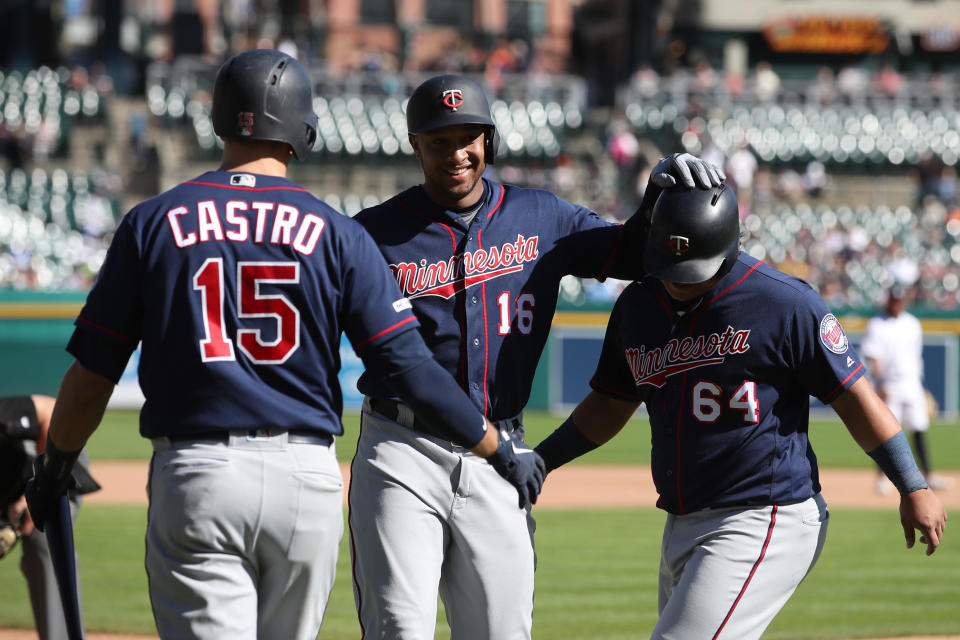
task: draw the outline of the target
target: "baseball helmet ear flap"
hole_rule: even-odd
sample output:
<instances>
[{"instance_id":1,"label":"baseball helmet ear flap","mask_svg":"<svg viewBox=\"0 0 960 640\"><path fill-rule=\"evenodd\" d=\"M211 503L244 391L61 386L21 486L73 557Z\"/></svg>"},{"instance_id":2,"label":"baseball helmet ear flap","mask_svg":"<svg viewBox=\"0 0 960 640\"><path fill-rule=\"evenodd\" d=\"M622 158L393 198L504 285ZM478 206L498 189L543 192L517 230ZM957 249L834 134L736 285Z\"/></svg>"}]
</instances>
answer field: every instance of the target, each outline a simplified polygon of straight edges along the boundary
<instances>
[{"instance_id":1,"label":"baseball helmet ear flap","mask_svg":"<svg viewBox=\"0 0 960 640\"><path fill-rule=\"evenodd\" d=\"M717 188L708 190L677 187L663 190L652 209L649 234L644 249L644 267L648 274L661 279L682 284L694 284L704 282L718 275L725 275L737 260L740 242L739 209L735 195L727 185L722 184Z\"/></svg>"},{"instance_id":2,"label":"baseball helmet ear flap","mask_svg":"<svg viewBox=\"0 0 960 640\"><path fill-rule=\"evenodd\" d=\"M496 157L499 147L500 139L499 133L495 126L489 128L486 135L485 146L485 162L489 165L495 165Z\"/></svg>"},{"instance_id":3,"label":"baseball helmet ear flap","mask_svg":"<svg viewBox=\"0 0 960 640\"><path fill-rule=\"evenodd\" d=\"M408 132L413 135L448 126L463 124L478 124L487 127L485 139L485 159L487 164L494 164L500 140L485 93L478 83L466 77L453 74L443 74L428 79L416 88L407 102L406 113Z\"/></svg>"}]
</instances>

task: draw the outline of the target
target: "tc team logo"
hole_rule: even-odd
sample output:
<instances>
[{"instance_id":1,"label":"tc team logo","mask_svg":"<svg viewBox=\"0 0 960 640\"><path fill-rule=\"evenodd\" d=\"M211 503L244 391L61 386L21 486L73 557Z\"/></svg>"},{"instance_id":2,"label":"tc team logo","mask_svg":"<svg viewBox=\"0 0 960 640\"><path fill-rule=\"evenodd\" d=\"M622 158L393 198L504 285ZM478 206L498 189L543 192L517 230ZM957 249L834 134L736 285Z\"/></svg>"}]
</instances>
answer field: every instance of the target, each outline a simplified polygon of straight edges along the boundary
<instances>
[{"instance_id":1,"label":"tc team logo","mask_svg":"<svg viewBox=\"0 0 960 640\"><path fill-rule=\"evenodd\" d=\"M847 351L848 345L848 339L838 319L832 314L827 314L821 321L819 331L821 342L831 351L836 354L841 354Z\"/></svg>"},{"instance_id":2,"label":"tc team logo","mask_svg":"<svg viewBox=\"0 0 960 640\"><path fill-rule=\"evenodd\" d=\"M688 252L690 248L690 241L688 237L676 235L670 235L668 242L669 246L676 256L680 256Z\"/></svg>"},{"instance_id":3,"label":"tc team logo","mask_svg":"<svg viewBox=\"0 0 960 640\"><path fill-rule=\"evenodd\" d=\"M462 90L458 89L451 89L449 90L444 90L442 94L442 104L453 111L457 111L462 105L464 100L463 97Z\"/></svg>"}]
</instances>

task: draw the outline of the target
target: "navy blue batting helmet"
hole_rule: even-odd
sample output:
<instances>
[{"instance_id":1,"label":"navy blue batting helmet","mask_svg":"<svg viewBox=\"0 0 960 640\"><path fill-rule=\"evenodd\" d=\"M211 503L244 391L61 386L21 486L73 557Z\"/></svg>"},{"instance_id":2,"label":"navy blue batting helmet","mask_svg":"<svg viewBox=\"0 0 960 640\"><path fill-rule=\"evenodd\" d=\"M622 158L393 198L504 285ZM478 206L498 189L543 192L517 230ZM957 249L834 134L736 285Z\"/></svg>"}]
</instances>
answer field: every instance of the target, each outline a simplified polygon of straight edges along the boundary
<instances>
[{"instance_id":1,"label":"navy blue batting helmet","mask_svg":"<svg viewBox=\"0 0 960 640\"><path fill-rule=\"evenodd\" d=\"M487 164L494 164L499 142L499 138L486 95L480 85L469 78L452 74L445 74L430 78L417 87L408 100L406 111L408 132L415 135L431 130L453 125L466 124L475 124L484 125L487 129L485 140L485 160Z\"/></svg>"},{"instance_id":2,"label":"navy blue batting helmet","mask_svg":"<svg viewBox=\"0 0 960 640\"><path fill-rule=\"evenodd\" d=\"M213 95L212 119L215 133L223 138L244 138L285 142L291 146L298 160L303 160L312 148L317 136L317 119L312 102L312 82L308 73L297 60L279 51L267 49L259 49L240 53L227 60L217 73Z\"/></svg>"},{"instance_id":3,"label":"navy blue batting helmet","mask_svg":"<svg viewBox=\"0 0 960 640\"><path fill-rule=\"evenodd\" d=\"M647 273L660 279L682 284L694 284L706 281L717 275L725 275L737 260L740 242L739 211L735 195L727 185L721 184L717 189L685 189L680 187L663 190L654 205L644 252L644 266Z\"/></svg>"}]
</instances>

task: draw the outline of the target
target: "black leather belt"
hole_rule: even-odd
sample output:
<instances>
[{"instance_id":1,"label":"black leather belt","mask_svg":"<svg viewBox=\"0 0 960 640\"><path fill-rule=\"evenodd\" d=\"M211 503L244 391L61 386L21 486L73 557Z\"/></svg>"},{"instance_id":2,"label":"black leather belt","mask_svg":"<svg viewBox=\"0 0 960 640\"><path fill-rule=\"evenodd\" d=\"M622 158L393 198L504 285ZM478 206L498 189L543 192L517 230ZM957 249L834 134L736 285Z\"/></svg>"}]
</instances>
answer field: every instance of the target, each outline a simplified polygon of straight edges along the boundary
<instances>
[{"instance_id":1,"label":"black leather belt","mask_svg":"<svg viewBox=\"0 0 960 640\"><path fill-rule=\"evenodd\" d=\"M319 431L302 429L285 430L281 429L271 430L223 430L166 436L171 443L191 441L201 441L228 442L232 435L257 439L276 437L286 432L288 442L298 444L318 444L328 446L333 443L333 436Z\"/></svg>"},{"instance_id":2,"label":"black leather belt","mask_svg":"<svg viewBox=\"0 0 960 640\"><path fill-rule=\"evenodd\" d=\"M385 398L377 398L371 397L369 403L371 410L380 415L392 421L400 423L407 427L416 431L444 439L448 438L433 432L427 424L422 420L412 416L412 419L406 419L408 415L400 410L400 404L393 400Z\"/></svg>"}]
</instances>

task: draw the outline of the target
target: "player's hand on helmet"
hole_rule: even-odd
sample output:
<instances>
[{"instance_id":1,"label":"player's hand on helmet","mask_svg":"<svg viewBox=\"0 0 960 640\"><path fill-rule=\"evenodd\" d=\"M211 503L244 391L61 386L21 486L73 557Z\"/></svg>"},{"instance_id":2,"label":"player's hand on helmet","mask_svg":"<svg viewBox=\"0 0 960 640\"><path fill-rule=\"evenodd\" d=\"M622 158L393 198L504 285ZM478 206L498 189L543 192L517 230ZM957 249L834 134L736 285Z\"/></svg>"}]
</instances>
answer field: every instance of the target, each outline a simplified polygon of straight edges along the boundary
<instances>
[{"instance_id":1,"label":"player's hand on helmet","mask_svg":"<svg viewBox=\"0 0 960 640\"><path fill-rule=\"evenodd\" d=\"M721 169L708 162L698 158L688 153L675 153L660 160L651 172L650 181L660 188L670 188L680 185L690 188L697 187L703 189L715 188L725 181L726 177Z\"/></svg>"},{"instance_id":2,"label":"player's hand on helmet","mask_svg":"<svg viewBox=\"0 0 960 640\"><path fill-rule=\"evenodd\" d=\"M57 513L60 499L69 490L77 486L71 470L80 452L61 452L52 447L48 438L48 451L39 455L34 462L34 474L27 482L24 493L31 518L36 529L43 531L46 521Z\"/></svg>"},{"instance_id":3,"label":"player's hand on helmet","mask_svg":"<svg viewBox=\"0 0 960 640\"><path fill-rule=\"evenodd\" d=\"M926 545L926 556L934 553L941 542L947 518L947 514L941 501L929 488L917 490L901 496L900 508L901 522L905 536L907 548L912 548L916 540L916 530L921 531L920 542Z\"/></svg>"},{"instance_id":4,"label":"player's hand on helmet","mask_svg":"<svg viewBox=\"0 0 960 640\"><path fill-rule=\"evenodd\" d=\"M522 439L514 438L507 432L500 431L500 442L497 449L487 460L496 470L503 477L517 489L519 496L519 507L523 508L536 503L538 495L542 487L546 474L545 464L541 456L527 445Z\"/></svg>"}]
</instances>

